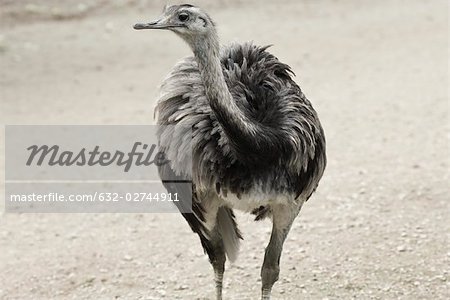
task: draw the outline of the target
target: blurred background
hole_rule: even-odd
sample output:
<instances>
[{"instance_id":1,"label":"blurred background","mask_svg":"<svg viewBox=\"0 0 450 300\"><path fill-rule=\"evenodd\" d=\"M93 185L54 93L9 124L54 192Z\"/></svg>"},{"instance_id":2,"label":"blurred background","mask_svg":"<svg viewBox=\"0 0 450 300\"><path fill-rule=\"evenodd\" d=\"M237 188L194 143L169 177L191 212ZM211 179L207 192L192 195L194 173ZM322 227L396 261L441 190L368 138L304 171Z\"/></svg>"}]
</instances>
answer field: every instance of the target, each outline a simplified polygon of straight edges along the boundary
<instances>
[{"instance_id":1,"label":"blurred background","mask_svg":"<svg viewBox=\"0 0 450 300\"><path fill-rule=\"evenodd\" d=\"M274 287L274 299L449 299L450 281L449 164L448 71L448 1L394 0L311 0L253 1L223 0L219 1L189 1L206 9L218 25L222 43L251 40L260 45L274 44L270 51L295 71L297 81L318 112L326 133L329 164L317 192L305 205L290 234L283 253L280 280ZM159 84L175 63L191 52L178 37L168 32L139 32L132 30L133 23L155 19L167 1L132 0L110 1L0 0L0 124L154 124L153 112ZM174 214L2 214L0 220L0 299L214 299L212 270L197 240L181 216ZM239 259L225 274L225 299L257 299L260 289L259 272L271 229L269 221L255 223L249 215L239 214L238 219L244 236ZM4 131L0 135L0 167L4 171ZM4 196L4 172L1 173L1 200Z\"/></svg>"}]
</instances>

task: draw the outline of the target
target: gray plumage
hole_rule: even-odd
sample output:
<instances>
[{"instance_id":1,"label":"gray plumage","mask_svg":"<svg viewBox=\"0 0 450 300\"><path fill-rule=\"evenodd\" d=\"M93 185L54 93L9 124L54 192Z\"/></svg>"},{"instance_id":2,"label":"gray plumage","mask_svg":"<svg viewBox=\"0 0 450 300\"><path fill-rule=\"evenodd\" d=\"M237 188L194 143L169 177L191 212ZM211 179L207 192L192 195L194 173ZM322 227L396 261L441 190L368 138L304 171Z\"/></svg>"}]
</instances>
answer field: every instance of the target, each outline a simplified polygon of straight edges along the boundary
<instances>
[{"instance_id":1,"label":"gray plumage","mask_svg":"<svg viewBox=\"0 0 450 300\"><path fill-rule=\"evenodd\" d=\"M310 103L292 78L293 73L288 65L282 63L264 47L255 46L251 43L235 44L220 48L214 23L208 15L198 8L190 5L179 5L166 8L161 19L155 22L135 25L135 29L170 29L186 41L194 53L194 57L187 57L178 63L163 82L157 106L158 125L175 125L161 128L160 135L160 146L166 151L171 163L160 168L161 178L181 178L192 177L192 212L183 214L193 231L197 233L215 271L217 299L221 299L225 254L232 261L236 259L241 235L234 218L233 207L256 214L256 221L270 216L273 222L272 236L267 248L262 270L262 299L269 299L272 286L278 278L280 257L283 243L294 220L303 204L315 190L324 171L326 163L324 134L317 115ZM169 191L183 194L182 187L171 182L164 184ZM183 210L185 202L176 204Z\"/></svg>"}]
</instances>

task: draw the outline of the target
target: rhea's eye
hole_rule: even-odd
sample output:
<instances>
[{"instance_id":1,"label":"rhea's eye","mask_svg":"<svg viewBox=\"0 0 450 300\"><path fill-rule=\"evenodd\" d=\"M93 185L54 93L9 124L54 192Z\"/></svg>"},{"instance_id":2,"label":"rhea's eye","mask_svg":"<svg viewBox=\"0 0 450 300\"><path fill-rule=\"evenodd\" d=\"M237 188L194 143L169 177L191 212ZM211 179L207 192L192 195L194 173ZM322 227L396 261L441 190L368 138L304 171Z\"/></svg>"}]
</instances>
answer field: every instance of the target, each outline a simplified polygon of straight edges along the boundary
<instances>
[{"instance_id":1,"label":"rhea's eye","mask_svg":"<svg viewBox=\"0 0 450 300\"><path fill-rule=\"evenodd\" d=\"M184 22L188 20L189 19L189 15L186 13L181 13L178 15L178 19L182 22Z\"/></svg>"}]
</instances>

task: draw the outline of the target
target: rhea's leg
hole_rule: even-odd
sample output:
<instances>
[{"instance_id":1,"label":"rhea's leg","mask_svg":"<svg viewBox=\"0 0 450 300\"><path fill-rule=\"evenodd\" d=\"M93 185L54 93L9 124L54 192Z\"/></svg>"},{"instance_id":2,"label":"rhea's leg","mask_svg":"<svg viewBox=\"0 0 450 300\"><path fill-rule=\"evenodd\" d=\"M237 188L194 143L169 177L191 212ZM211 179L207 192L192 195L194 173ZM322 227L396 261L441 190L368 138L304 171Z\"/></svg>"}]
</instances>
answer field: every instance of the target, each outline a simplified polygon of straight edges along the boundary
<instances>
[{"instance_id":1,"label":"rhea's leg","mask_svg":"<svg viewBox=\"0 0 450 300\"><path fill-rule=\"evenodd\" d=\"M223 277L225 269L225 264L226 258L223 244L221 240L222 239L218 239L213 242L213 256L210 256L210 261L213 267L214 271L215 280L216 300L222 300Z\"/></svg>"},{"instance_id":2,"label":"rhea's leg","mask_svg":"<svg viewBox=\"0 0 450 300\"><path fill-rule=\"evenodd\" d=\"M217 216L219 208L219 201L212 197L207 197L202 203L205 209L205 224L208 230L208 237L206 242L203 246L207 253L211 264L213 268L214 272L214 276L216 295L216 300L222 300L223 274L224 276L226 256L224 244L221 236L218 229Z\"/></svg>"},{"instance_id":3,"label":"rhea's leg","mask_svg":"<svg viewBox=\"0 0 450 300\"><path fill-rule=\"evenodd\" d=\"M203 240L202 243L203 247L208 255L209 259L214 271L214 276L216 295L216 300L222 300L223 275L225 270L225 264L226 258L224 245L216 226L210 232L207 239Z\"/></svg>"},{"instance_id":4,"label":"rhea's leg","mask_svg":"<svg viewBox=\"0 0 450 300\"><path fill-rule=\"evenodd\" d=\"M261 271L262 285L262 300L269 300L270 298L272 288L274 284L278 279L280 270L279 265L284 242L290 229L292 224L300 209L301 205L294 207L286 205L278 205L270 207L272 208L273 225L272 232L268 246L266 247L264 260Z\"/></svg>"},{"instance_id":5,"label":"rhea's leg","mask_svg":"<svg viewBox=\"0 0 450 300\"><path fill-rule=\"evenodd\" d=\"M216 228L208 233L208 237L202 236L200 238L203 247L209 258L209 260L213 268L215 277L215 282L216 296L217 300L222 300L222 291L223 273L224 275L226 257L223 243L219 234Z\"/></svg>"}]
</instances>

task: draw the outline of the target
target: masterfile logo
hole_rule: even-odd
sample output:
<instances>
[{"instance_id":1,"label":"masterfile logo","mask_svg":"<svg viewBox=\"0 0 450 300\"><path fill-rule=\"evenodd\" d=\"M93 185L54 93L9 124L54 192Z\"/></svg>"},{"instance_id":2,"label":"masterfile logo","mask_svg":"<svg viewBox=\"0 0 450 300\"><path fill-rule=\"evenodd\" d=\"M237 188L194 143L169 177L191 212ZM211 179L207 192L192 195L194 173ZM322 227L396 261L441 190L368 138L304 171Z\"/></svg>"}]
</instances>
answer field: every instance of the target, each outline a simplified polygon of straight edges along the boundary
<instances>
[{"instance_id":1,"label":"masterfile logo","mask_svg":"<svg viewBox=\"0 0 450 300\"><path fill-rule=\"evenodd\" d=\"M190 176L192 163L191 153L187 151L176 153L177 162L181 162L182 169L175 172L161 172L171 168L171 157L164 150L159 148L159 137L169 128L165 126L47 126L15 126L6 126L6 159L5 206L7 212L178 212L191 212L192 185Z\"/></svg>"},{"instance_id":2,"label":"masterfile logo","mask_svg":"<svg viewBox=\"0 0 450 300\"><path fill-rule=\"evenodd\" d=\"M30 155L26 163L27 166L31 166L33 163L38 166L46 163L49 166L59 165L60 166L95 166L93 165L107 166L114 164L124 167L124 172L128 172L133 165L140 166L150 166L153 164L160 166L169 163L165 156L164 152L158 152L154 154L157 145L154 144L150 145L139 142L135 142L130 152L127 153L117 150L113 152L109 151L101 151L100 146L96 145L91 151L84 148L77 152L63 150L57 145L50 146L46 145L32 145L26 149L30 151ZM138 151L140 147L143 151Z\"/></svg>"}]
</instances>

